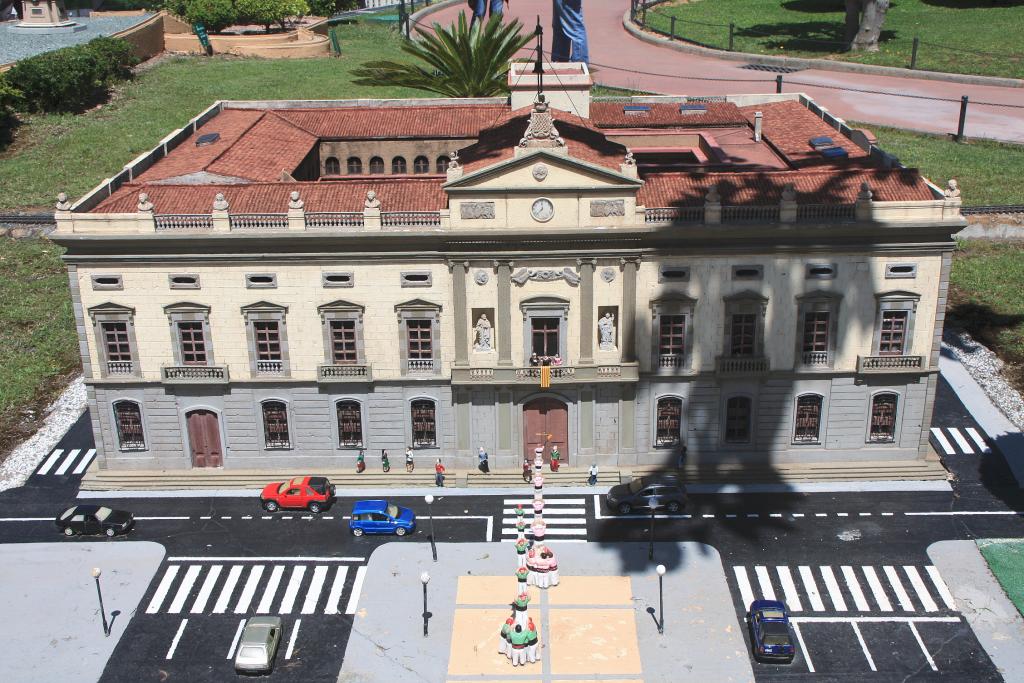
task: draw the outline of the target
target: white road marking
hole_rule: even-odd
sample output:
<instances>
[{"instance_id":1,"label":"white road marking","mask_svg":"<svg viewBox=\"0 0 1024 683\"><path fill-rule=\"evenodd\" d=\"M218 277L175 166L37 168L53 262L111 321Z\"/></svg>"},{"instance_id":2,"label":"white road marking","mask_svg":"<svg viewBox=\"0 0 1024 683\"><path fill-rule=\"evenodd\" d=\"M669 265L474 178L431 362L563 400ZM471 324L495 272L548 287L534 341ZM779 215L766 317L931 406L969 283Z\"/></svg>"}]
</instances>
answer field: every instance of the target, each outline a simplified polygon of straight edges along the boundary
<instances>
[{"instance_id":1,"label":"white road marking","mask_svg":"<svg viewBox=\"0 0 1024 683\"><path fill-rule=\"evenodd\" d=\"M149 521L166 520L187 520L191 518L187 516L138 516L134 519L139 520Z\"/></svg>"},{"instance_id":2,"label":"white road marking","mask_svg":"<svg viewBox=\"0 0 1024 683\"><path fill-rule=\"evenodd\" d=\"M81 451L80 449L74 449L69 452L58 468L54 473L56 475L64 475L70 467Z\"/></svg>"},{"instance_id":3,"label":"white road marking","mask_svg":"<svg viewBox=\"0 0 1024 683\"><path fill-rule=\"evenodd\" d=\"M835 514L839 517L847 517L849 516L848 513L844 512L839 512Z\"/></svg>"},{"instance_id":4,"label":"white road marking","mask_svg":"<svg viewBox=\"0 0 1024 683\"><path fill-rule=\"evenodd\" d=\"M36 473L39 475L47 475L54 464L64 451L61 449L57 449L52 452L43 465Z\"/></svg>"},{"instance_id":5,"label":"white road marking","mask_svg":"<svg viewBox=\"0 0 1024 683\"><path fill-rule=\"evenodd\" d=\"M781 518L783 514L779 513L770 513L769 516L771 518Z\"/></svg>"},{"instance_id":6,"label":"white road marking","mask_svg":"<svg viewBox=\"0 0 1024 683\"><path fill-rule=\"evenodd\" d=\"M806 515L803 513L792 513L792 517L795 518L802 518Z\"/></svg>"},{"instance_id":7,"label":"white road marking","mask_svg":"<svg viewBox=\"0 0 1024 683\"><path fill-rule=\"evenodd\" d=\"M727 514L724 516L728 519L734 519L738 516L735 514Z\"/></svg>"},{"instance_id":8,"label":"white road marking","mask_svg":"<svg viewBox=\"0 0 1024 683\"><path fill-rule=\"evenodd\" d=\"M166 660L171 660L177 647L183 633L188 622L188 619L183 619L173 639L169 649L165 657Z\"/></svg>"},{"instance_id":9,"label":"white road marking","mask_svg":"<svg viewBox=\"0 0 1024 683\"><path fill-rule=\"evenodd\" d=\"M822 517L827 517L827 513L815 513L815 517L819 517L824 518Z\"/></svg>"},{"instance_id":10,"label":"white road marking","mask_svg":"<svg viewBox=\"0 0 1024 683\"><path fill-rule=\"evenodd\" d=\"M256 562L260 563L277 562L304 562L311 563L334 562L365 562L366 557L330 557L300 556L282 557L278 556L268 557L233 557L227 556L223 557L207 556L174 556L166 558L168 562Z\"/></svg>"},{"instance_id":11,"label":"white road marking","mask_svg":"<svg viewBox=\"0 0 1024 683\"><path fill-rule=\"evenodd\" d=\"M253 598L259 582L265 570L265 565L256 565L251 568L242 592L234 608L234 613L243 614L247 612Z\"/></svg>"},{"instance_id":12,"label":"white road marking","mask_svg":"<svg viewBox=\"0 0 1024 683\"><path fill-rule=\"evenodd\" d=\"M905 611L914 611L914 607L900 579L896 570L893 566L883 566L883 570L889 581L891 587L896 595L901 607Z\"/></svg>"},{"instance_id":13,"label":"white road marking","mask_svg":"<svg viewBox=\"0 0 1024 683\"><path fill-rule=\"evenodd\" d=\"M208 520L212 519L212 516L200 516L200 519L203 520Z\"/></svg>"},{"instance_id":14,"label":"white road marking","mask_svg":"<svg viewBox=\"0 0 1024 683\"><path fill-rule=\"evenodd\" d=\"M52 522L54 518L50 517L20 517L16 518L0 518L0 522L34 522L43 521Z\"/></svg>"},{"instance_id":15,"label":"white road marking","mask_svg":"<svg viewBox=\"0 0 1024 683\"><path fill-rule=\"evenodd\" d=\"M968 516L1001 515L1024 515L1024 511L1010 510L1006 511L946 511L924 512L904 512L903 514L907 516L957 516L964 515Z\"/></svg>"},{"instance_id":16,"label":"white road marking","mask_svg":"<svg viewBox=\"0 0 1024 683\"><path fill-rule=\"evenodd\" d=\"M314 613L328 572L328 566L324 565L315 566L310 586L307 590L301 610L301 614L310 614Z\"/></svg>"},{"instance_id":17,"label":"white road marking","mask_svg":"<svg viewBox=\"0 0 1024 683\"><path fill-rule=\"evenodd\" d=\"M856 607L858 611L870 611L870 607L865 597L859 582L852 566L841 566L841 570L847 585L852 595Z\"/></svg>"},{"instance_id":18,"label":"white road marking","mask_svg":"<svg viewBox=\"0 0 1024 683\"><path fill-rule=\"evenodd\" d=\"M72 474L83 474L95 456L96 452L96 449L89 449L72 472Z\"/></svg>"},{"instance_id":19,"label":"white road marking","mask_svg":"<svg viewBox=\"0 0 1024 683\"><path fill-rule=\"evenodd\" d=\"M946 607L951 610L958 610L955 601L948 587L935 566L926 566L926 570Z\"/></svg>"},{"instance_id":20,"label":"white road marking","mask_svg":"<svg viewBox=\"0 0 1024 683\"><path fill-rule=\"evenodd\" d=\"M833 616L825 617L803 616L795 616L790 618L791 622L808 623L924 623L959 623L963 620L958 617L898 616Z\"/></svg>"},{"instance_id":21,"label":"white road marking","mask_svg":"<svg viewBox=\"0 0 1024 683\"><path fill-rule=\"evenodd\" d=\"M239 565L234 565L229 572L228 576L215 604L213 613L220 614L226 612L233 591L241 574L243 567Z\"/></svg>"},{"instance_id":22,"label":"white road marking","mask_svg":"<svg viewBox=\"0 0 1024 683\"><path fill-rule=\"evenodd\" d=\"M974 454L975 452L965 437L960 432L958 428L952 427L947 429L950 433L958 445L965 454Z\"/></svg>"},{"instance_id":23,"label":"white road marking","mask_svg":"<svg viewBox=\"0 0 1024 683\"><path fill-rule=\"evenodd\" d=\"M306 570L305 566L300 565L293 567L289 581L286 587L282 602L280 606L279 613L284 614L290 614L293 609L296 597Z\"/></svg>"},{"instance_id":24,"label":"white road marking","mask_svg":"<svg viewBox=\"0 0 1024 683\"><path fill-rule=\"evenodd\" d=\"M802 636L798 623L794 622L791 622L800 647L800 650L810 673L814 673L815 670Z\"/></svg>"},{"instance_id":25,"label":"white road marking","mask_svg":"<svg viewBox=\"0 0 1024 683\"><path fill-rule=\"evenodd\" d=\"M548 526L546 529L547 536L558 535L586 535L587 531L588 530L575 528L569 529L563 529ZM503 535L515 535L519 532L514 528L501 530ZM527 535L530 535L529 528L527 526Z\"/></svg>"},{"instance_id":26,"label":"white road marking","mask_svg":"<svg viewBox=\"0 0 1024 683\"><path fill-rule=\"evenodd\" d=\"M257 614L266 614L270 612L272 604L285 569L279 565L274 567L257 609Z\"/></svg>"},{"instance_id":27,"label":"white road marking","mask_svg":"<svg viewBox=\"0 0 1024 683\"><path fill-rule=\"evenodd\" d=\"M333 516L322 516L322 519L325 520L332 520L336 518Z\"/></svg>"},{"instance_id":28,"label":"white road marking","mask_svg":"<svg viewBox=\"0 0 1024 683\"><path fill-rule=\"evenodd\" d=\"M273 517L268 515L266 516L261 516L261 519L264 520L269 520L273 519Z\"/></svg>"},{"instance_id":29,"label":"white road marking","mask_svg":"<svg viewBox=\"0 0 1024 683\"><path fill-rule=\"evenodd\" d=\"M158 612L180 568L178 565L170 565L167 569L149 605L146 610L146 613L151 614Z\"/></svg>"},{"instance_id":30,"label":"white road marking","mask_svg":"<svg viewBox=\"0 0 1024 683\"><path fill-rule=\"evenodd\" d=\"M221 516L220 519L223 520L228 520L232 519L232 516Z\"/></svg>"},{"instance_id":31,"label":"white road marking","mask_svg":"<svg viewBox=\"0 0 1024 683\"><path fill-rule=\"evenodd\" d=\"M306 515L308 516L302 516L301 519L306 520L312 520L314 516L310 515Z\"/></svg>"},{"instance_id":32,"label":"white road marking","mask_svg":"<svg viewBox=\"0 0 1024 683\"><path fill-rule=\"evenodd\" d=\"M201 566L193 565L188 568L176 594L169 607L167 612L175 614L180 613L183 606L202 568Z\"/></svg>"},{"instance_id":33,"label":"white road marking","mask_svg":"<svg viewBox=\"0 0 1024 683\"><path fill-rule=\"evenodd\" d=\"M856 622L852 622L851 625L853 629L871 670L876 673L877 669L872 657L867 647L858 625Z\"/></svg>"},{"instance_id":34,"label":"white road marking","mask_svg":"<svg viewBox=\"0 0 1024 683\"><path fill-rule=\"evenodd\" d=\"M914 622L909 622L909 626L923 654L924 654L929 665L932 670L937 672L938 670L932 657L922 640Z\"/></svg>"},{"instance_id":35,"label":"white road marking","mask_svg":"<svg viewBox=\"0 0 1024 683\"><path fill-rule=\"evenodd\" d=\"M298 632L301 624L301 619L296 619L295 623L291 632L285 655L286 660L292 658L293 651Z\"/></svg>"},{"instance_id":36,"label":"white road marking","mask_svg":"<svg viewBox=\"0 0 1024 683\"><path fill-rule=\"evenodd\" d=\"M840 588L832 569L831 566L820 566L820 571L828 593L836 611L843 612L848 610Z\"/></svg>"},{"instance_id":37,"label":"white road marking","mask_svg":"<svg viewBox=\"0 0 1024 683\"><path fill-rule=\"evenodd\" d=\"M881 515L884 516L892 516L895 514L892 512L882 512Z\"/></svg>"},{"instance_id":38,"label":"white road marking","mask_svg":"<svg viewBox=\"0 0 1024 683\"><path fill-rule=\"evenodd\" d=\"M585 506L581 507L567 508L548 508L546 504L543 513L545 517L549 516L585 514ZM515 522L515 509L511 508L504 508L502 512L504 516L509 517ZM529 509L524 508L527 517L532 515L532 505Z\"/></svg>"},{"instance_id":39,"label":"white road marking","mask_svg":"<svg viewBox=\"0 0 1024 683\"><path fill-rule=\"evenodd\" d=\"M742 566L733 566L736 579L741 595L741 600L745 611L749 610L751 604L754 600L753 592L747 574L746 568Z\"/></svg>"},{"instance_id":40,"label":"white road marking","mask_svg":"<svg viewBox=\"0 0 1024 683\"><path fill-rule=\"evenodd\" d=\"M990 453L991 450L979 432L974 427L967 427L965 430L977 446L982 453Z\"/></svg>"},{"instance_id":41,"label":"white road marking","mask_svg":"<svg viewBox=\"0 0 1024 683\"><path fill-rule=\"evenodd\" d=\"M762 598L769 600L776 600L776 596L770 578L767 568L764 566L755 566L755 573L758 580Z\"/></svg>"},{"instance_id":42,"label":"white road marking","mask_svg":"<svg viewBox=\"0 0 1024 683\"><path fill-rule=\"evenodd\" d=\"M868 512L861 512L860 511L859 516L863 517L872 516L872 513Z\"/></svg>"},{"instance_id":43,"label":"white road marking","mask_svg":"<svg viewBox=\"0 0 1024 683\"><path fill-rule=\"evenodd\" d=\"M294 516L287 515L285 516L280 517L280 519L285 520L289 520L294 519Z\"/></svg>"},{"instance_id":44,"label":"white road marking","mask_svg":"<svg viewBox=\"0 0 1024 683\"><path fill-rule=\"evenodd\" d=\"M553 525L560 525L564 524L569 525L585 525L587 521L586 517L570 518L550 518L546 510L543 515L546 524ZM516 521L515 519L503 518L503 524L515 526ZM434 516L434 520L442 519L443 518ZM532 519L532 517L526 521L529 523Z\"/></svg>"},{"instance_id":45,"label":"white road marking","mask_svg":"<svg viewBox=\"0 0 1024 683\"><path fill-rule=\"evenodd\" d=\"M802 603L798 594L789 566L778 566L777 571L785 596L787 605L791 611L802 611Z\"/></svg>"},{"instance_id":46,"label":"white road marking","mask_svg":"<svg viewBox=\"0 0 1024 683\"><path fill-rule=\"evenodd\" d=\"M903 568L910 581L917 595L926 612L933 612L938 611L938 606L932 598L916 567L912 566L904 566Z\"/></svg>"},{"instance_id":47,"label":"white road marking","mask_svg":"<svg viewBox=\"0 0 1024 683\"><path fill-rule=\"evenodd\" d=\"M549 505L585 505L585 498L544 498L545 507ZM503 505L514 507L518 505L523 505L524 509L532 508L533 498L523 498L521 499L503 499Z\"/></svg>"},{"instance_id":48,"label":"white road marking","mask_svg":"<svg viewBox=\"0 0 1024 683\"><path fill-rule=\"evenodd\" d=\"M706 519L715 518L716 515L712 514L703 514L702 517Z\"/></svg>"},{"instance_id":49,"label":"white road marking","mask_svg":"<svg viewBox=\"0 0 1024 683\"><path fill-rule=\"evenodd\" d=\"M338 614L340 600L348 570L348 566L338 566L335 577L330 590L325 608L325 614Z\"/></svg>"},{"instance_id":50,"label":"white road marking","mask_svg":"<svg viewBox=\"0 0 1024 683\"><path fill-rule=\"evenodd\" d=\"M800 575L809 599L813 611L824 611L825 607L817 587L812 571L809 566L799 566L798 571Z\"/></svg>"},{"instance_id":51,"label":"white road marking","mask_svg":"<svg viewBox=\"0 0 1024 683\"><path fill-rule=\"evenodd\" d=\"M233 656L242 632L246 622L246 618L242 618L240 621L229 650L225 659L232 659Z\"/></svg>"},{"instance_id":52,"label":"white road marking","mask_svg":"<svg viewBox=\"0 0 1024 683\"><path fill-rule=\"evenodd\" d=\"M940 428L932 427L930 430L932 434L938 442L946 455L953 455L956 453L949 441L942 432Z\"/></svg>"},{"instance_id":53,"label":"white road marking","mask_svg":"<svg viewBox=\"0 0 1024 683\"><path fill-rule=\"evenodd\" d=\"M199 593L190 610L194 614L201 614L205 609L217 580L223 569L222 565L213 565L210 569L200 589Z\"/></svg>"},{"instance_id":54,"label":"white road marking","mask_svg":"<svg viewBox=\"0 0 1024 683\"><path fill-rule=\"evenodd\" d=\"M356 610L358 602L367 567L364 565L358 568L356 574L351 594L346 609L346 614L354 614Z\"/></svg>"},{"instance_id":55,"label":"white road marking","mask_svg":"<svg viewBox=\"0 0 1024 683\"><path fill-rule=\"evenodd\" d=\"M245 520L249 520L253 519L253 516L251 515L246 515L239 518Z\"/></svg>"},{"instance_id":56,"label":"white road marking","mask_svg":"<svg viewBox=\"0 0 1024 683\"><path fill-rule=\"evenodd\" d=\"M748 518L758 518L761 516L757 513L749 513L745 516Z\"/></svg>"},{"instance_id":57,"label":"white road marking","mask_svg":"<svg viewBox=\"0 0 1024 683\"><path fill-rule=\"evenodd\" d=\"M885 592L874 567L870 566L863 566L862 569L865 575L873 596L881 611L889 612L894 610Z\"/></svg>"}]
</instances>

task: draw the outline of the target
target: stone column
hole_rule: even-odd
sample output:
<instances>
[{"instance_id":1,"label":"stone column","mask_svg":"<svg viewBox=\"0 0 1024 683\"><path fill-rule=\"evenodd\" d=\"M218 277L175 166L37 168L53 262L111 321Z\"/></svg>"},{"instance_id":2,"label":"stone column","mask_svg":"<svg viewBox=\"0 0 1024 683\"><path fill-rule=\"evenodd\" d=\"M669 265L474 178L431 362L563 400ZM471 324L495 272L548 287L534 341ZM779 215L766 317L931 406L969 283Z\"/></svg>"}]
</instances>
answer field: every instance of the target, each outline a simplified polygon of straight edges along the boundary
<instances>
[{"instance_id":1,"label":"stone column","mask_svg":"<svg viewBox=\"0 0 1024 683\"><path fill-rule=\"evenodd\" d=\"M595 269L595 261L591 259L578 259L577 263L580 269L580 304L581 308L579 317L580 325L580 342L579 365L593 365L594 325L594 294L593 281Z\"/></svg>"},{"instance_id":2,"label":"stone column","mask_svg":"<svg viewBox=\"0 0 1024 683\"><path fill-rule=\"evenodd\" d=\"M508 261L499 261L495 263L497 270L497 284L498 300L496 317L498 356L498 366L512 366L511 354L512 346L511 323L512 319L511 312L511 273L512 263Z\"/></svg>"},{"instance_id":3,"label":"stone column","mask_svg":"<svg viewBox=\"0 0 1024 683\"><path fill-rule=\"evenodd\" d=\"M639 257L621 259L623 271L622 296L622 303L620 323L620 333L621 363L636 363L636 355L635 327L636 311L636 281Z\"/></svg>"},{"instance_id":4,"label":"stone column","mask_svg":"<svg viewBox=\"0 0 1024 683\"><path fill-rule=\"evenodd\" d=\"M450 262L449 267L452 273L453 298L455 333L455 366L468 366L468 351L469 345L466 274L469 267L469 262Z\"/></svg>"}]
</instances>

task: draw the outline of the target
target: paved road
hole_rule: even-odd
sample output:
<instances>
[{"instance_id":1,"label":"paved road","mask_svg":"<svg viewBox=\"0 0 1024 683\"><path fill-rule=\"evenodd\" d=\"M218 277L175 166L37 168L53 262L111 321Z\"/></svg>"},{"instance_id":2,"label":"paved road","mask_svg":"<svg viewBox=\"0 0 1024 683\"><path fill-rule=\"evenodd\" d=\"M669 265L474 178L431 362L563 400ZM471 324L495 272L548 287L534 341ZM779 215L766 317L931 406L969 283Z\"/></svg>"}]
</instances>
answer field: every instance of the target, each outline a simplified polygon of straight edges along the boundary
<instances>
[{"instance_id":1,"label":"paved road","mask_svg":"<svg viewBox=\"0 0 1024 683\"><path fill-rule=\"evenodd\" d=\"M974 104L969 107L966 130L967 136L1024 142L1024 88L967 85L922 79L866 75L818 70L808 70L785 76L786 90L805 92L844 119L938 133L956 132L960 97L966 94ZM775 92L775 76L742 69L743 63L687 54L641 41L627 32L622 25L622 18L629 6L629 0L605 0L586 3L585 12L595 81L605 85L671 94L704 95ZM515 0L507 11L531 28L539 15L546 33L550 34L552 3L548 0ZM450 23L456 14L464 11L465 3L459 3L427 17L425 23ZM1011 106L981 106L980 102ZM550 48L550 38L546 37L545 46Z\"/></svg>"}]
</instances>

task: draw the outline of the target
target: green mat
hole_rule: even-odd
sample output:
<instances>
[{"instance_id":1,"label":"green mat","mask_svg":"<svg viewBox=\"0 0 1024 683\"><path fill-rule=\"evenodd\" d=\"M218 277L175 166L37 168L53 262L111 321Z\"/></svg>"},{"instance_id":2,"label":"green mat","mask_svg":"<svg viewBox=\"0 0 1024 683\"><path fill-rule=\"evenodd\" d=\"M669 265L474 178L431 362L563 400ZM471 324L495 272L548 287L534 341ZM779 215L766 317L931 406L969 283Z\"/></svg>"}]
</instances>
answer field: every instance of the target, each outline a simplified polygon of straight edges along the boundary
<instances>
[{"instance_id":1,"label":"green mat","mask_svg":"<svg viewBox=\"0 0 1024 683\"><path fill-rule=\"evenodd\" d=\"M989 567L1019 611L1024 615L1024 540L1010 539L996 539L992 540L978 540L978 546Z\"/></svg>"}]
</instances>

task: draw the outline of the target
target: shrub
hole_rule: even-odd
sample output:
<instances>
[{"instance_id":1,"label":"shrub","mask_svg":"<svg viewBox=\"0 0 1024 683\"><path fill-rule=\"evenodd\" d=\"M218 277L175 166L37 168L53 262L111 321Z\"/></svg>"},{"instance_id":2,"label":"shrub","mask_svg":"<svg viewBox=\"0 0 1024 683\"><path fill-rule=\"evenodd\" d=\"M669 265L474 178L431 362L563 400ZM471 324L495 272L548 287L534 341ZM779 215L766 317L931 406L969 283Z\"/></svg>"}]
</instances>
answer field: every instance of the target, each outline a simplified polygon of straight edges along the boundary
<instances>
[{"instance_id":1,"label":"shrub","mask_svg":"<svg viewBox=\"0 0 1024 683\"><path fill-rule=\"evenodd\" d=\"M6 79L0 76L0 149L4 148L11 140L13 131L18 122L15 116L15 110L21 107L22 97L20 92L8 83Z\"/></svg>"},{"instance_id":2,"label":"shrub","mask_svg":"<svg viewBox=\"0 0 1024 683\"><path fill-rule=\"evenodd\" d=\"M357 9L358 5L357 0L308 0L311 15L323 17L329 17L339 11L344 11Z\"/></svg>"},{"instance_id":3,"label":"shrub","mask_svg":"<svg viewBox=\"0 0 1024 683\"><path fill-rule=\"evenodd\" d=\"M182 19L186 19L188 2L185 0L163 0L161 7L168 12Z\"/></svg>"},{"instance_id":4,"label":"shrub","mask_svg":"<svg viewBox=\"0 0 1024 683\"><path fill-rule=\"evenodd\" d=\"M310 13L309 7L304 0L237 0L236 6L240 17L257 24L264 25L268 30L271 24L279 24L283 26L285 18L293 16L303 16Z\"/></svg>"},{"instance_id":5,"label":"shrub","mask_svg":"<svg viewBox=\"0 0 1024 683\"><path fill-rule=\"evenodd\" d=\"M105 37L99 37L85 44L85 48L92 53L96 61L100 78L108 85L121 81L130 79L132 75L131 68L139 63L139 58L135 55L132 45L124 40Z\"/></svg>"},{"instance_id":6,"label":"shrub","mask_svg":"<svg viewBox=\"0 0 1024 683\"><path fill-rule=\"evenodd\" d=\"M231 0L186 0L185 17L190 24L202 23L210 34L218 32L237 22L239 14Z\"/></svg>"}]
</instances>

